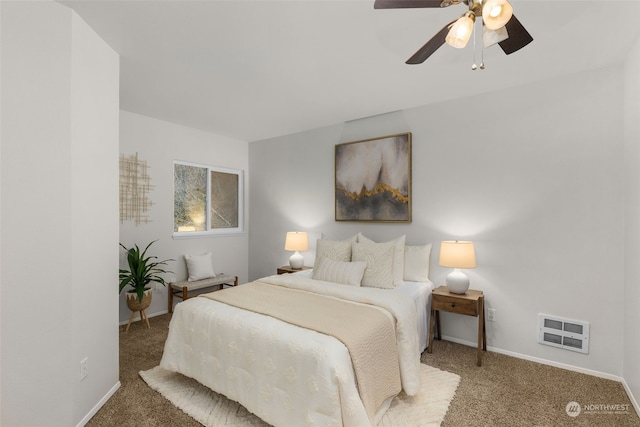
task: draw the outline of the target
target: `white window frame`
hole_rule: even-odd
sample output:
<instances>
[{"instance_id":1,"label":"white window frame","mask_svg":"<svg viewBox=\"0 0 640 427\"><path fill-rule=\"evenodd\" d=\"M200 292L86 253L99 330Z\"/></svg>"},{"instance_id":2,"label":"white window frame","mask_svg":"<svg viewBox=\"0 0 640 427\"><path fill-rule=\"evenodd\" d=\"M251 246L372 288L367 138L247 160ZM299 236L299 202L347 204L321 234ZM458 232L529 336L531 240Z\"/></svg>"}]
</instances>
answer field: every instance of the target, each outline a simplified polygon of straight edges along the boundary
<instances>
[{"instance_id":1,"label":"white window frame","mask_svg":"<svg viewBox=\"0 0 640 427\"><path fill-rule=\"evenodd\" d=\"M206 237L235 235L244 234L244 170L227 168L175 160L173 163L173 175L175 181L175 165L182 165L202 168L207 170L207 188L205 189L206 201L206 208L205 213L206 217L205 224L205 231L175 231L175 215L173 219L173 239ZM211 206L211 172L218 172L238 175L238 226L236 227L211 229L211 220L210 216ZM173 199L175 205L175 184L174 187L174 195Z\"/></svg>"}]
</instances>

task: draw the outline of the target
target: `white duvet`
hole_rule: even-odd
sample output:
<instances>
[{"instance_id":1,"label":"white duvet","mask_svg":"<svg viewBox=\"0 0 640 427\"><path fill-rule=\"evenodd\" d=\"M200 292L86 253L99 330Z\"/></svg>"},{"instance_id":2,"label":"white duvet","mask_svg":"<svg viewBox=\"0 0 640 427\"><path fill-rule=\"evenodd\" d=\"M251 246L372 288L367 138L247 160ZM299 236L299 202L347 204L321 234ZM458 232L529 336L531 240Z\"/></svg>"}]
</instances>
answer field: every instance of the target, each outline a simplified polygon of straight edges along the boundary
<instances>
[{"instance_id":1,"label":"white duvet","mask_svg":"<svg viewBox=\"0 0 640 427\"><path fill-rule=\"evenodd\" d=\"M275 426L333 426L360 427L370 425L356 386L354 374L347 348L335 338L295 326L270 317L237 308L205 298L192 298L177 305L174 312L161 364L163 368L182 373L239 403L266 422ZM282 275L263 278L258 281L317 292L361 303L373 304L389 312L395 318L402 386L406 394L413 395L420 389L418 337L416 331L416 311L414 302L403 295L384 289L354 287L315 280L300 275ZM378 410L375 419L379 420L386 411L389 401Z\"/></svg>"}]
</instances>

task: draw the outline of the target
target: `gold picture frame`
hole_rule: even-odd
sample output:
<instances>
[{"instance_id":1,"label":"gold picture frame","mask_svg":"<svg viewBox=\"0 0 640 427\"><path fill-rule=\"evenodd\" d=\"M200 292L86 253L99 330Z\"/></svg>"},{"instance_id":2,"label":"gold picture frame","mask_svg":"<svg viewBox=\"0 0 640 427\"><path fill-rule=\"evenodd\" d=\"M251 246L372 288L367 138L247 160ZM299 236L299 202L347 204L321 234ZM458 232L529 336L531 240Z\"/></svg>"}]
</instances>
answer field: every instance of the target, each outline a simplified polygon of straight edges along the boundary
<instances>
[{"instance_id":1,"label":"gold picture frame","mask_svg":"<svg viewBox=\"0 0 640 427\"><path fill-rule=\"evenodd\" d=\"M335 221L395 222L411 223L411 132L391 135L343 143L335 145Z\"/></svg>"}]
</instances>

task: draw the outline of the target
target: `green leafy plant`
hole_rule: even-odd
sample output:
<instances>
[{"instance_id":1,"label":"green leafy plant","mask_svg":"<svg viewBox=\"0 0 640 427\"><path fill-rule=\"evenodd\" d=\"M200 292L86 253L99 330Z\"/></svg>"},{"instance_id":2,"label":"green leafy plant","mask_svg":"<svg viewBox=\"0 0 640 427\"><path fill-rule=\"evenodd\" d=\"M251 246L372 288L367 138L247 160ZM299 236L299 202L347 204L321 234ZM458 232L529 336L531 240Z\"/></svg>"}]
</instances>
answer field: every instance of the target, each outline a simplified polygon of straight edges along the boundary
<instances>
[{"instance_id":1,"label":"green leafy plant","mask_svg":"<svg viewBox=\"0 0 640 427\"><path fill-rule=\"evenodd\" d=\"M119 293L129 284L133 289L127 292L136 292L139 302L142 302L144 292L150 282L156 282L166 286L166 282L160 274L173 273L160 267L166 265L168 261L175 261L172 259L157 261L157 256L147 256L146 253L149 248L155 241L151 241L142 252L137 245L129 249L120 243L120 246L127 251L127 258L129 269L119 269Z\"/></svg>"}]
</instances>

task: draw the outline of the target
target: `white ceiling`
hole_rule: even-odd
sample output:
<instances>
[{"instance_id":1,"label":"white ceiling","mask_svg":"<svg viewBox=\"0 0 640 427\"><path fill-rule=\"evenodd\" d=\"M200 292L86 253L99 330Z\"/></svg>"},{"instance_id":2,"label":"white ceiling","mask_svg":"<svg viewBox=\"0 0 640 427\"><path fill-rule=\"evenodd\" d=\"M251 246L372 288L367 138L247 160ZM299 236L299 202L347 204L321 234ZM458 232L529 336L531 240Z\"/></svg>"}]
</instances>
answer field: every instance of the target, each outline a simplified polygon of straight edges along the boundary
<instances>
[{"instance_id":1,"label":"white ceiling","mask_svg":"<svg viewBox=\"0 0 640 427\"><path fill-rule=\"evenodd\" d=\"M495 45L484 52L485 70L470 71L473 60L472 42L462 51L444 45L422 65L405 65L405 61L440 28L463 13L466 6L458 5L443 9L415 9L373 10L373 0L206 1L58 0L74 9L121 57L121 109L248 141L255 141L384 113L495 90L621 62L639 34L640 0L612 1L573 1L512 0L515 14L535 39L531 44L508 57Z\"/></svg>"}]
</instances>

